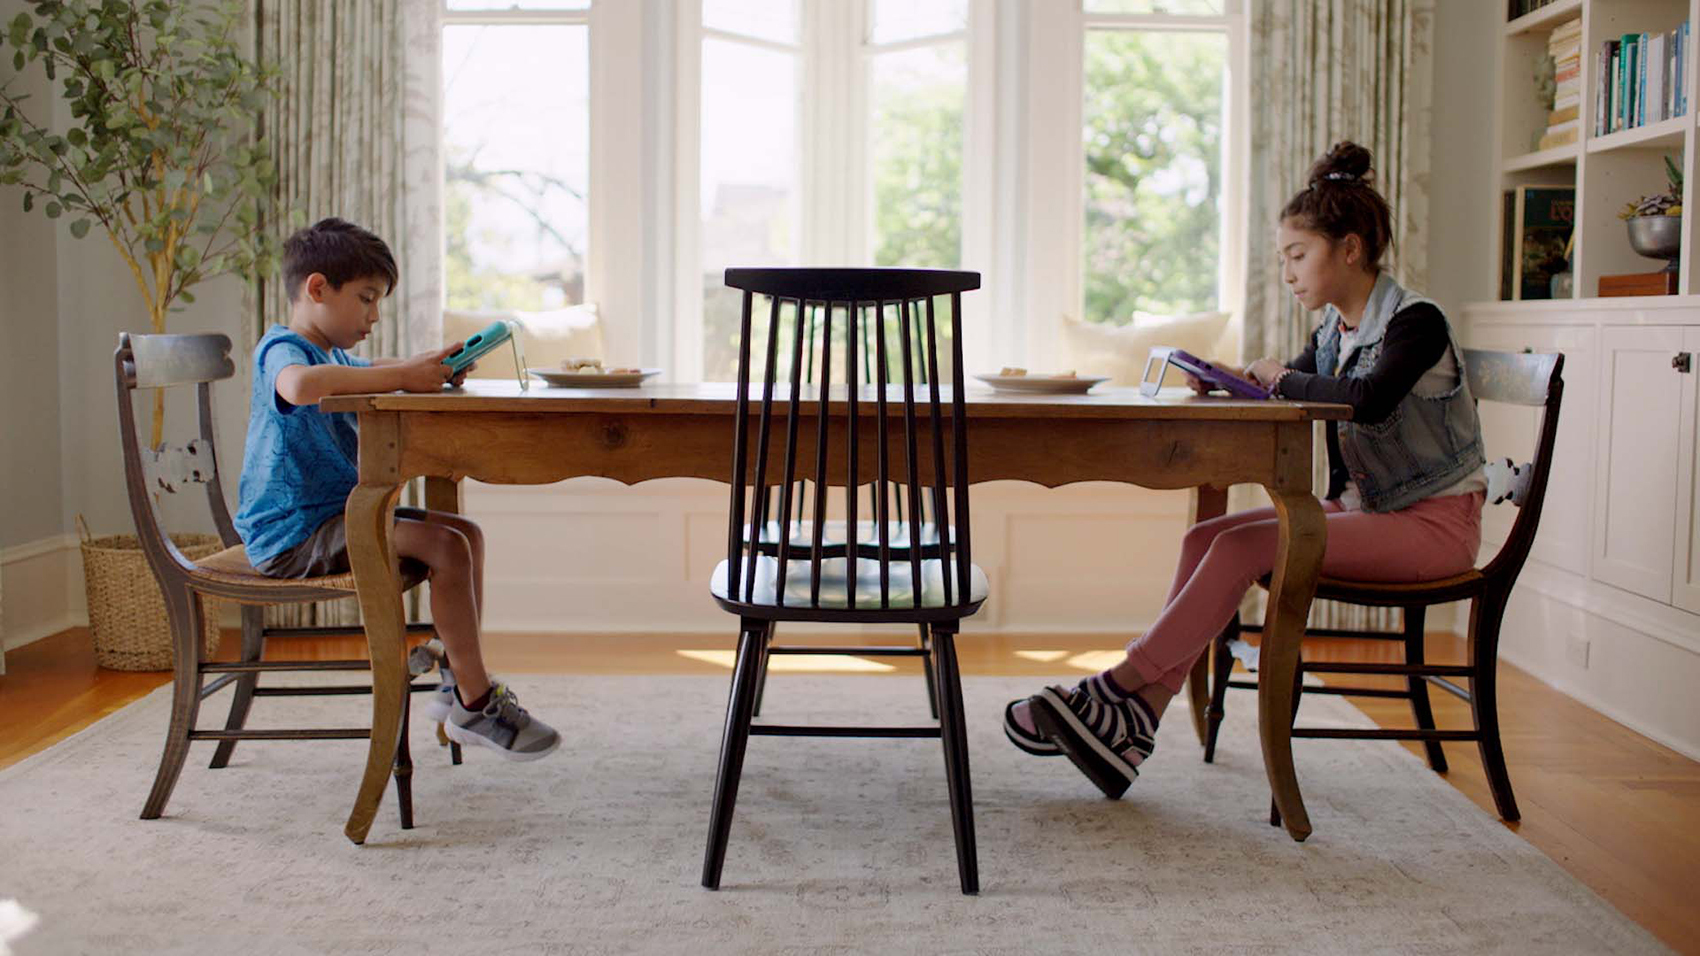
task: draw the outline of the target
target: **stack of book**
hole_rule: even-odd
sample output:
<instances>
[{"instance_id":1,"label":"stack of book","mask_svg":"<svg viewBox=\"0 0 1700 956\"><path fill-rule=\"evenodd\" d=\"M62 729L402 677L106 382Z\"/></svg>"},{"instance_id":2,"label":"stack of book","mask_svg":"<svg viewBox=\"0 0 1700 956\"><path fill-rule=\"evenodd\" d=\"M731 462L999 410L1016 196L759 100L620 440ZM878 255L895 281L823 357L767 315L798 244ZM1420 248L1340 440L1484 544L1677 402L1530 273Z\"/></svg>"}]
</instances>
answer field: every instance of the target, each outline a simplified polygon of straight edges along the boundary
<instances>
[{"instance_id":1,"label":"stack of book","mask_svg":"<svg viewBox=\"0 0 1700 956\"><path fill-rule=\"evenodd\" d=\"M1618 39L1605 41L1596 55L1597 72L1594 135L1602 135L1659 122L1666 119L1687 114L1686 75L1691 68L1690 24L1685 21L1673 31L1655 33L1627 34Z\"/></svg>"},{"instance_id":2,"label":"stack of book","mask_svg":"<svg viewBox=\"0 0 1700 956\"><path fill-rule=\"evenodd\" d=\"M1555 27L1548 39L1548 53L1554 62L1556 90L1553 108L1549 115L1547 130L1537 143L1537 149L1546 149L1577 142L1579 135L1579 112L1582 95L1580 72L1582 35L1582 20L1578 17Z\"/></svg>"}]
</instances>

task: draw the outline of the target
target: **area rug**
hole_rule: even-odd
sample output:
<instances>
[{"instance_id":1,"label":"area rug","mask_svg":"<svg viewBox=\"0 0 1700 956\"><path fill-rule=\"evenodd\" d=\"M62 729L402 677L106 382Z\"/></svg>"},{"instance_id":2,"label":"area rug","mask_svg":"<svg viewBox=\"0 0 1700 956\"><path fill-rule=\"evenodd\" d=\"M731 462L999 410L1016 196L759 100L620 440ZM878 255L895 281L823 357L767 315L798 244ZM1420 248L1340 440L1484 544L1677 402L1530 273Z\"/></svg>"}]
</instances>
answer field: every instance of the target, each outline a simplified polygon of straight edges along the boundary
<instances>
[{"instance_id":1,"label":"area rug","mask_svg":"<svg viewBox=\"0 0 1700 956\"><path fill-rule=\"evenodd\" d=\"M56 746L0 773L0 898L16 897L42 920L14 949L19 955L92 953L384 954L845 953L1663 953L1654 939L1391 742L1297 742L1297 765L1316 832L1302 845L1267 824L1268 798L1249 695L1230 711L1215 765L1203 764L1182 701L1169 714L1155 755L1123 801L1107 802L1065 759L1025 756L1001 737L1002 703L1038 689L1035 679L969 678L965 683L983 892L964 898L958 888L942 759L937 740L752 739L720 892L698 885L727 681L709 677L523 677L513 681L528 707L568 732L562 752L538 763L510 764L482 751L453 768L426 728L414 728L416 829L400 831L391 790L365 846L352 846L340 833L363 762L364 742L243 742L227 770L207 770L213 745L197 743L163 820L139 821L167 720L168 692L157 692ZM763 718L781 722L923 721L927 715L919 678L774 675ZM326 726L358 725L368 713L363 699L264 698L255 704L255 726L307 715ZM1306 723L1362 724L1363 716L1343 700L1317 697L1306 702Z\"/></svg>"}]
</instances>

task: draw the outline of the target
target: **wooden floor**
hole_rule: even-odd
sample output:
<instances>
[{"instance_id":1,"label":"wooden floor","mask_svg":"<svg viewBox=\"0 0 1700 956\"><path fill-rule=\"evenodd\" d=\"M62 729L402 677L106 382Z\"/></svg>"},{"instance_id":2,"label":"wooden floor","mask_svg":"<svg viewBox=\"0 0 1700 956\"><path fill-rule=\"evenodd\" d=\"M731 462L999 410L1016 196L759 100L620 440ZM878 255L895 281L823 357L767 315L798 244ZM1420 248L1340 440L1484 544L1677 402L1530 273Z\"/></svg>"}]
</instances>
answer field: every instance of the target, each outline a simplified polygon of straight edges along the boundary
<instances>
[{"instance_id":1,"label":"wooden floor","mask_svg":"<svg viewBox=\"0 0 1700 956\"><path fill-rule=\"evenodd\" d=\"M1508 826L1679 952L1700 954L1700 912L1691 895L1700 882L1700 764L1642 737L1509 666L1501 667L1503 738L1523 821ZM8 674L0 679L0 769L51 745L169 681L168 673L129 674L97 669L85 630L79 628L8 653ZM638 674L730 673L732 642L653 635L574 636L505 634L489 636L490 668L503 673ZM967 635L959 644L964 674L1047 676L1066 671L1094 672L1118 656L1114 638L982 637ZM1494 810L1474 745L1447 744L1448 781L1489 813ZM778 658L774 668L825 668L851 673L919 673L913 659L820 658ZM1306 660L1393 660L1397 644L1319 639L1306 644ZM365 641L355 638L273 641L277 656L319 659L363 657ZM1410 726L1408 704L1372 698L1348 698L1384 727ZM1444 692L1431 694L1440 727L1468 727L1468 707ZM1462 643L1452 635L1430 635L1429 662L1462 662ZM1169 747L1194 746L1190 730L1171 730ZM1251 695L1239 691L1229 697L1229 708L1253 707ZM1298 741L1301 762L1305 748L1327 746L1327 741ZM227 633L223 657L234 642Z\"/></svg>"}]
</instances>

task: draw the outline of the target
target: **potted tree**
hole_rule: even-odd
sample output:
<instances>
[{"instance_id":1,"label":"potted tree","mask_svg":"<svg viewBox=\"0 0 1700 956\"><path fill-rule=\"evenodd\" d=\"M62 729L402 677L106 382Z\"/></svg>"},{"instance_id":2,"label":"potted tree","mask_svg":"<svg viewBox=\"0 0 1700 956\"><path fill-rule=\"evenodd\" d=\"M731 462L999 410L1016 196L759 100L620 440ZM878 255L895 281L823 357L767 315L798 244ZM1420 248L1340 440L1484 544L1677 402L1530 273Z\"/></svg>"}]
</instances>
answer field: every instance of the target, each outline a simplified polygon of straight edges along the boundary
<instances>
[{"instance_id":1,"label":"potted tree","mask_svg":"<svg viewBox=\"0 0 1700 956\"><path fill-rule=\"evenodd\" d=\"M164 333L169 314L194 301L192 289L205 279L224 274L254 275L275 269L277 242L261 221L265 202L277 180L270 151L259 139L259 117L277 87L277 72L256 62L245 49L246 0L29 0L29 8L0 27L0 52L18 74L37 66L69 107L69 122L59 129L46 103L32 118L13 83L0 84L0 185L21 186L23 208L68 221L71 234L81 240L97 227L112 243L133 276L149 331ZM96 587L96 578L115 573L111 554L91 563L91 540L84 534L85 571L90 574L91 625L101 650L100 620L123 621L116 631L137 628L137 599L147 594L158 604L156 632L169 667L169 639L162 604L132 536L93 539L96 551L122 551L127 537L141 586ZM159 448L164 430L163 393L155 392L149 447ZM160 655L139 654L128 662L138 670L160 666ZM94 603L106 593L123 608L97 608ZM125 666L122 656L105 655L101 662Z\"/></svg>"}]
</instances>

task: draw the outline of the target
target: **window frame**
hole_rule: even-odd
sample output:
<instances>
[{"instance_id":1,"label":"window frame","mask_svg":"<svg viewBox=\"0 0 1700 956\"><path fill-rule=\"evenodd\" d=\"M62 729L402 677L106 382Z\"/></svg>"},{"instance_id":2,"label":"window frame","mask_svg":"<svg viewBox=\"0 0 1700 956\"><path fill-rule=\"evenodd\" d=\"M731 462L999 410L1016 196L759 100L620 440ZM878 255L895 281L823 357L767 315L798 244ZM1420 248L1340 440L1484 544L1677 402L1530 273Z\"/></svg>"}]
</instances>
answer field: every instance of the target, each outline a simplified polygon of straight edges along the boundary
<instances>
[{"instance_id":1,"label":"window frame","mask_svg":"<svg viewBox=\"0 0 1700 956\"><path fill-rule=\"evenodd\" d=\"M799 42L795 45L745 36L703 26L700 2L677 2L675 21L673 287L672 365L676 376L694 381L702 376L703 276L701 270L701 52L703 39L711 37L797 53L800 91L796 121L801 220L796 261L804 265L870 264L874 246L871 178L869 169L870 65L878 54L945 42L963 42L967 61L963 171L961 269L986 269L994 241L982 224L990 219L992 168L990 117L982 115L993 98L993 35L990 22L997 0L969 0L966 28L877 45L869 39L870 0L799 0ZM983 322L988 310L982 303L964 302L964 322Z\"/></svg>"},{"instance_id":2,"label":"window frame","mask_svg":"<svg viewBox=\"0 0 1700 956\"><path fill-rule=\"evenodd\" d=\"M1063 317L1084 317L1084 47L1087 30L1134 30L1156 32L1221 32L1227 37L1228 79L1225 102L1222 219L1218 273L1218 309L1240 322L1244 299L1249 136L1248 29L1247 0L1226 0L1221 15L1085 13L1081 0L1074 0L1067 11L1028 18L1025 51L1030 63L1047 63L1046 69L1028 69L1027 166L1024 178L1028 235L1017 240L1027 251L1026 310L1013 334L1029 367L1056 367L1062 356Z\"/></svg>"}]
</instances>

